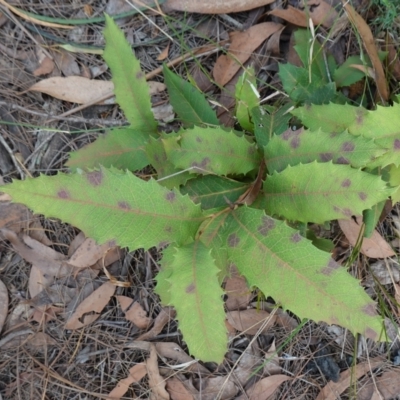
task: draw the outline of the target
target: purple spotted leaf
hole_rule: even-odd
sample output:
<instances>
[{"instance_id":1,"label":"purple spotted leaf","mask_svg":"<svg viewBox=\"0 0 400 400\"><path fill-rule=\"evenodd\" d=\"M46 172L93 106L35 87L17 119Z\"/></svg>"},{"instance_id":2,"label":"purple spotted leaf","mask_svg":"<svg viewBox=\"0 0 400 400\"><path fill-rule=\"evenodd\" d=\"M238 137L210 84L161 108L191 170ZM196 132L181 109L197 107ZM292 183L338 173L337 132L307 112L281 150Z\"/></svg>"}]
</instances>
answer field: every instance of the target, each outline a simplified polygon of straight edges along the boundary
<instances>
[{"instance_id":1,"label":"purple spotted leaf","mask_svg":"<svg viewBox=\"0 0 400 400\"><path fill-rule=\"evenodd\" d=\"M225 219L225 225L219 234L227 250L229 260L247 280L250 286L257 287L267 296L271 296L276 302L294 313L300 318L307 318L317 321L323 321L329 324L337 324L347 328L355 334L360 333L369 338L376 340L380 337L382 322L375 309L375 304L364 291L357 280L331 258L329 254L314 247L312 242L301 236L299 232L289 227L283 222L267 216L264 211L243 207L232 211Z\"/></svg>"},{"instance_id":2,"label":"purple spotted leaf","mask_svg":"<svg viewBox=\"0 0 400 400\"><path fill-rule=\"evenodd\" d=\"M281 172L267 176L263 186L264 192L262 199L257 204L257 208L263 208L270 215L277 215L293 221L321 223L335 219L347 219L354 215L360 215L364 209L368 209L379 202L387 199L393 192L379 176L369 174L360 170L354 169L347 165L338 165L331 162L323 163L314 162L309 164L300 164L296 166L287 168Z\"/></svg>"},{"instance_id":3,"label":"purple spotted leaf","mask_svg":"<svg viewBox=\"0 0 400 400\"><path fill-rule=\"evenodd\" d=\"M224 293L218 281L218 269L211 254L211 250L198 240L187 245L176 248L169 247L166 261L170 270L169 283L169 300L176 310L180 329L189 348L190 353L204 361L210 361L221 363L227 350L228 337L225 325L225 315L222 297ZM173 259L170 258L173 251Z\"/></svg>"},{"instance_id":4,"label":"purple spotted leaf","mask_svg":"<svg viewBox=\"0 0 400 400\"><path fill-rule=\"evenodd\" d=\"M9 193L14 201L23 203L36 212L47 217L56 217L82 230L86 236L91 237L101 243L112 240L122 247L133 249L164 245L173 242L182 244L193 238L197 230L204 218L199 206L194 204L187 196L182 196L177 190L171 191L161 186L155 180L143 181L129 172L123 172L113 169L102 169L84 173L80 170L74 174L59 174L55 176L42 176L24 181L15 181L11 184L2 187L2 191Z\"/></svg>"},{"instance_id":5,"label":"purple spotted leaf","mask_svg":"<svg viewBox=\"0 0 400 400\"><path fill-rule=\"evenodd\" d=\"M294 130L290 128L280 135L272 137L265 149L265 157L269 172L275 171L279 172L285 169L288 165L294 166L301 163L309 163L314 161L323 162L332 161L337 164L349 164L353 167L358 168L364 167L386 152L383 148L379 146L371 139L367 139L361 136L355 137L347 132L337 133L327 133L320 130L315 131L305 130L302 128Z\"/></svg>"},{"instance_id":6,"label":"purple spotted leaf","mask_svg":"<svg viewBox=\"0 0 400 400\"><path fill-rule=\"evenodd\" d=\"M257 168L260 163L260 157L257 151L255 144L251 143L243 136L240 137L231 131L227 131L221 128L212 128L194 127L194 128L179 132L180 136L180 147L167 152L168 157L177 168L184 169L192 168L192 172L206 174L216 174L220 175L237 174L244 174Z\"/></svg>"},{"instance_id":7,"label":"purple spotted leaf","mask_svg":"<svg viewBox=\"0 0 400 400\"><path fill-rule=\"evenodd\" d=\"M83 147L77 151L70 153L70 158L66 164L72 170L79 168L95 168L101 165L105 167L114 167L133 171L141 169L148 165L149 163L145 150L145 145L149 139L149 135L132 128L125 127L123 128L113 129L104 135L100 135L96 141Z\"/></svg>"}]
</instances>

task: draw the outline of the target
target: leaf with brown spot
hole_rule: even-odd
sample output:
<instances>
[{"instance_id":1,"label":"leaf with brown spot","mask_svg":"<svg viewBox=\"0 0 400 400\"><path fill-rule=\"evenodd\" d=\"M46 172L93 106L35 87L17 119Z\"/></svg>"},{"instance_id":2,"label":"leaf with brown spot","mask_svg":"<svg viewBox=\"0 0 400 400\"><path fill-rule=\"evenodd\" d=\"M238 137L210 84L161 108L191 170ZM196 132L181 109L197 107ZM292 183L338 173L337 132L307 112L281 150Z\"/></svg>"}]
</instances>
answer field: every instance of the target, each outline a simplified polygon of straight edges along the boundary
<instances>
[{"instance_id":1,"label":"leaf with brown spot","mask_svg":"<svg viewBox=\"0 0 400 400\"><path fill-rule=\"evenodd\" d=\"M391 257L396 255L392 248L382 236L375 230L374 230L371 237L368 238L364 237L362 239L362 244L360 249L361 253L369 257L374 258L382 258ZM344 220L342 219L338 220L341 229L351 245L354 247L356 245L360 232L362 226L363 220L362 216L356 217L357 222L351 219Z\"/></svg>"},{"instance_id":2,"label":"leaf with brown spot","mask_svg":"<svg viewBox=\"0 0 400 400\"><path fill-rule=\"evenodd\" d=\"M254 51L267 39L273 34L284 27L280 24L272 22L265 22L253 26L244 32L236 32L232 37L232 41L228 53L220 56L214 66L213 73L214 78L217 84L224 86L231 80L249 58Z\"/></svg>"}]
</instances>

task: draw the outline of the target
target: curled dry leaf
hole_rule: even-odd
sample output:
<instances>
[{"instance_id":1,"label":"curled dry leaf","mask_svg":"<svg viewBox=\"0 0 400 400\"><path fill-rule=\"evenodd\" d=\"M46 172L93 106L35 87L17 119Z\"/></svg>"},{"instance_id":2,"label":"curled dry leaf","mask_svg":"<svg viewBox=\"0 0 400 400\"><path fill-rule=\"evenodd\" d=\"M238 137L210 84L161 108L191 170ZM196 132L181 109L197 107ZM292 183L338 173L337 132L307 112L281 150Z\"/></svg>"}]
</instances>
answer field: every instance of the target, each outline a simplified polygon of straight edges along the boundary
<instances>
[{"instance_id":1,"label":"curled dry leaf","mask_svg":"<svg viewBox=\"0 0 400 400\"><path fill-rule=\"evenodd\" d=\"M93 322L98 319L102 310L106 306L116 290L116 286L109 282L106 282L93 292L93 293L83 300L81 304L77 307L74 313L70 316L65 325L65 329L79 329Z\"/></svg>"},{"instance_id":2,"label":"curled dry leaf","mask_svg":"<svg viewBox=\"0 0 400 400\"><path fill-rule=\"evenodd\" d=\"M275 0L201 0L167 0L165 6L174 10L196 13L213 14L222 14L245 11L257 8L274 2Z\"/></svg>"},{"instance_id":3,"label":"curled dry leaf","mask_svg":"<svg viewBox=\"0 0 400 400\"><path fill-rule=\"evenodd\" d=\"M218 58L213 71L213 75L215 80L219 85L223 86L231 80L240 69L244 63L248 60L253 52L267 39L276 32L283 28L283 25L271 22L265 22L253 26L244 32L236 32L232 35L232 41L227 55L222 55Z\"/></svg>"},{"instance_id":4,"label":"curled dry leaf","mask_svg":"<svg viewBox=\"0 0 400 400\"><path fill-rule=\"evenodd\" d=\"M6 287L2 281L0 279L0 333L1 333L4 323L8 314L8 292Z\"/></svg>"},{"instance_id":5,"label":"curled dry leaf","mask_svg":"<svg viewBox=\"0 0 400 400\"><path fill-rule=\"evenodd\" d=\"M151 323L152 319L148 317L146 312L141 305L137 302L133 302L133 299L126 296L116 296L118 301L120 304L122 310L125 314L125 318L129 321L135 324L138 328L142 329L146 329Z\"/></svg>"},{"instance_id":6,"label":"curled dry leaf","mask_svg":"<svg viewBox=\"0 0 400 400\"><path fill-rule=\"evenodd\" d=\"M54 77L42 80L31 86L28 90L44 93L61 100L67 101L79 104L89 103L108 94L112 94L114 90L114 86L113 82L100 80L90 79L79 76L71 76L67 77ZM165 89L165 85L158 82L149 82L150 94L155 94L160 92ZM108 104L113 104L113 100L109 99L105 101Z\"/></svg>"},{"instance_id":7,"label":"curled dry leaf","mask_svg":"<svg viewBox=\"0 0 400 400\"><path fill-rule=\"evenodd\" d=\"M229 323L239 331L247 334L254 335L258 332L261 327L263 328L260 333L264 334L275 324L276 316L274 315L270 315L267 311L252 309L241 311L234 311L228 312L227 317Z\"/></svg>"},{"instance_id":8,"label":"curled dry leaf","mask_svg":"<svg viewBox=\"0 0 400 400\"><path fill-rule=\"evenodd\" d=\"M384 240L382 236L375 230L370 238L363 238L363 242L361 248L361 253L369 257L374 258L381 258L390 257L395 255L395 253L388 243ZM356 245L362 224L362 218L360 215L356 218L357 222L351 219L347 220L338 220L339 225L349 242L352 246Z\"/></svg>"},{"instance_id":9,"label":"curled dry leaf","mask_svg":"<svg viewBox=\"0 0 400 400\"><path fill-rule=\"evenodd\" d=\"M128 391L129 387L132 383L136 383L140 381L147 373L147 368L145 363L139 363L130 368L128 377L121 379L113 390L109 393L108 397L116 400L121 398Z\"/></svg>"},{"instance_id":10,"label":"curled dry leaf","mask_svg":"<svg viewBox=\"0 0 400 400\"><path fill-rule=\"evenodd\" d=\"M368 361L357 364L354 368L351 368L341 373L340 377L338 382L334 382L330 381L321 391L317 396L316 400L335 400L340 397L340 394L344 392L349 386L351 382L357 380L373 369L379 366L386 361L380 357L376 357Z\"/></svg>"}]
</instances>

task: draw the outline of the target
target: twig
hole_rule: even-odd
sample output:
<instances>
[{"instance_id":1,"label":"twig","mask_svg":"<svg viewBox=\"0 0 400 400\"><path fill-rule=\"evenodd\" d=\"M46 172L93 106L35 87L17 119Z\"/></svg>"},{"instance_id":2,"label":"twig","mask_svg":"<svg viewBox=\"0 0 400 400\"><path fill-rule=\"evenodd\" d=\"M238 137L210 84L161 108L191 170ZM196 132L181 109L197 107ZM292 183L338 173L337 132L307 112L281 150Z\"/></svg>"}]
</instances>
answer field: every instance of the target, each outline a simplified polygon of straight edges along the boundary
<instances>
[{"instance_id":1,"label":"twig","mask_svg":"<svg viewBox=\"0 0 400 400\"><path fill-rule=\"evenodd\" d=\"M25 176L20 166L18 161L14 155L12 150L8 145L4 138L3 139L3 135L0 135L0 142L4 147L10 156L12 160L14 165L19 173L22 180L26 177Z\"/></svg>"}]
</instances>

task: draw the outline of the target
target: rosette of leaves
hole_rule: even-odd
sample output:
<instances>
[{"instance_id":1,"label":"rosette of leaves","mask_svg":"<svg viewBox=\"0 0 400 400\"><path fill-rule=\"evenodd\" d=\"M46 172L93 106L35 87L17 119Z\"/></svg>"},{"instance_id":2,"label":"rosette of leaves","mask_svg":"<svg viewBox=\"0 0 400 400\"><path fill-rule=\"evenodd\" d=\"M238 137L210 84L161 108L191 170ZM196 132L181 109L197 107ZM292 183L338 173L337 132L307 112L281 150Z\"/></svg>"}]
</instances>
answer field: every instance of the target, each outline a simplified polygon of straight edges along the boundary
<instances>
[{"instance_id":1,"label":"rosette of leaves","mask_svg":"<svg viewBox=\"0 0 400 400\"><path fill-rule=\"evenodd\" d=\"M256 288L299 317L337 324L376 340L381 337L382 319L375 310L375 305L356 280L326 252L318 248L293 226L297 223L319 223L358 215L384 201L399 188L396 182L388 183L378 175L369 173L368 166L389 158L397 150L397 133L393 133L390 143L382 138L377 131L356 129L354 119L342 120L340 127L327 125L321 120L313 124L307 108L296 112L311 129L291 130L287 109L259 108L254 71L245 71L236 89L236 114L243 131L219 127L216 115L203 93L165 67L164 74L172 105L186 127L171 134L160 133L151 111L151 105L145 77L130 47L111 18L107 16L105 32L106 44L104 57L112 72L116 98L130 123L128 127L112 129L93 143L71 154L69 161L70 172L13 182L1 189L11 195L14 201L26 204L36 212L68 222L99 242L112 241L131 250L156 246L164 249L156 287L162 303L176 307L179 326L191 354L204 361L222 362L227 347L222 282L232 264L246 278L250 287ZM151 165L155 173L149 181L136 176L135 171ZM377 109L362 121L376 120L384 109ZM385 112L398 119L389 107ZM361 109L354 109L356 119ZM326 110L335 110L331 103Z\"/></svg>"}]
</instances>

